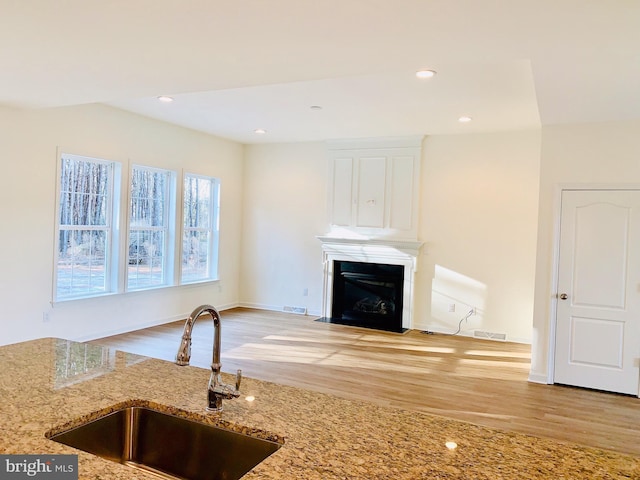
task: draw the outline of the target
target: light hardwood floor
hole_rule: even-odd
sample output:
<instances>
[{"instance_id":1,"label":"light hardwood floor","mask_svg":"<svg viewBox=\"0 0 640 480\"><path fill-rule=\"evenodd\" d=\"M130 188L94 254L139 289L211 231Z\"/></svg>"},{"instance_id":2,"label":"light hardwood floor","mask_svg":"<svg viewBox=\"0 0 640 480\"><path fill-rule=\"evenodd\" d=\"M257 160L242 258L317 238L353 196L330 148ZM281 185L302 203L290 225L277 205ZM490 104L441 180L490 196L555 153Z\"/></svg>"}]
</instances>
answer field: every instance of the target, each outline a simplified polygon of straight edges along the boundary
<instances>
[{"instance_id":1,"label":"light hardwood floor","mask_svg":"<svg viewBox=\"0 0 640 480\"><path fill-rule=\"evenodd\" d=\"M527 381L530 364L530 345L473 339L459 336L429 335L413 330L403 335L317 322L313 317L241 308L222 312L222 371L230 373L241 367L245 376L400 408L444 416L500 429L548 437L640 456L640 398L560 386L535 384ZM142 355L174 361L184 322L174 323L96 340L95 343ZM191 365L208 368L211 362L213 327L210 318L200 318L194 327Z\"/></svg>"}]
</instances>

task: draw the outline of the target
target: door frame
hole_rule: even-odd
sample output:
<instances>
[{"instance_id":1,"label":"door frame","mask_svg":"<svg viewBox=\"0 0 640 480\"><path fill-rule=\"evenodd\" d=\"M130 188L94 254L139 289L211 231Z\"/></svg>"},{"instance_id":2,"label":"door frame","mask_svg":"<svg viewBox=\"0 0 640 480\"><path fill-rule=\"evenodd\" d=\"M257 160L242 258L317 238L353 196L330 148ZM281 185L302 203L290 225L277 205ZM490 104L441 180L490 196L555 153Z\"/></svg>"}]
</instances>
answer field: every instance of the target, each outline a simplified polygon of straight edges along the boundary
<instances>
[{"instance_id":1,"label":"door frame","mask_svg":"<svg viewBox=\"0 0 640 480\"><path fill-rule=\"evenodd\" d=\"M562 207L562 195L564 191L640 191L640 184L604 184L600 183L588 184L563 183L554 185L553 212L553 225L552 270L552 275L549 296L550 300L549 305L549 330L547 350L547 384L554 384L557 317L558 295L558 282L560 262L560 234Z\"/></svg>"}]
</instances>

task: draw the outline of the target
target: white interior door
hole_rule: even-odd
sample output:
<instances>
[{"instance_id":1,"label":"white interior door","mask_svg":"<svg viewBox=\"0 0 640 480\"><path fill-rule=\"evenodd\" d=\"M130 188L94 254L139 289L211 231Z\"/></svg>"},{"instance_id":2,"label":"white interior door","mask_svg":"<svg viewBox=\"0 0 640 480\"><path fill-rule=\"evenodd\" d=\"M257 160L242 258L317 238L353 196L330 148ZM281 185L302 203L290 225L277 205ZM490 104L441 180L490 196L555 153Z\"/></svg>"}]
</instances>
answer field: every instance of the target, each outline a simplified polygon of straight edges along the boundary
<instances>
[{"instance_id":1,"label":"white interior door","mask_svg":"<svg viewBox=\"0 0 640 480\"><path fill-rule=\"evenodd\" d=\"M554 382L615 392L638 395L639 376L638 359L640 355L640 191L591 190L587 191L563 191L562 196L555 355Z\"/></svg>"}]
</instances>

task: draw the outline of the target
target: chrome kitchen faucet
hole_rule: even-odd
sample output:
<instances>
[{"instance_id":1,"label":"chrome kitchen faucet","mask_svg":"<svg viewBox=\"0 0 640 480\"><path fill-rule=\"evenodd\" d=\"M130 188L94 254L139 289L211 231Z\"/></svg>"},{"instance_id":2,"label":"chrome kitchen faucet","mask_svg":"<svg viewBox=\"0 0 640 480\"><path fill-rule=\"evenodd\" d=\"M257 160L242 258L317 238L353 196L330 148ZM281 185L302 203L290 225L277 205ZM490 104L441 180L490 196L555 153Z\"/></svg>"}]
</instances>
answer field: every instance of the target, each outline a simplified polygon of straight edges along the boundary
<instances>
[{"instance_id":1,"label":"chrome kitchen faucet","mask_svg":"<svg viewBox=\"0 0 640 480\"><path fill-rule=\"evenodd\" d=\"M237 370L235 389L232 385L222 383L220 374L221 366L220 359L221 327L220 316L217 310L213 306L204 304L196 308L186 320L182 336L181 343L176 356L176 364L182 366L189 365L191 353L192 331L194 325L198 317L206 312L210 314L213 320L214 326L213 357L211 367L211 375L208 387L208 411L222 411L222 399L231 399L239 397L240 393L239 390L241 379L241 369Z\"/></svg>"}]
</instances>

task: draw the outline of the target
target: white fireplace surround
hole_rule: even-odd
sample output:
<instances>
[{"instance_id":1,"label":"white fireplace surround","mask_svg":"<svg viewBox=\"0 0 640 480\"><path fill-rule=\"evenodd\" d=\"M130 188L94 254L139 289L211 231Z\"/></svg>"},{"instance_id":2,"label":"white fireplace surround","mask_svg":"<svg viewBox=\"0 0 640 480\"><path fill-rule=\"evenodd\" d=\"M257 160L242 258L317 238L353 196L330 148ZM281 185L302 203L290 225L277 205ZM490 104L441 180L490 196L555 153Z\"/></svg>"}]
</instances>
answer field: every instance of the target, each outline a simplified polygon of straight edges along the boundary
<instances>
[{"instance_id":1,"label":"white fireplace surround","mask_svg":"<svg viewBox=\"0 0 640 480\"><path fill-rule=\"evenodd\" d=\"M404 266L402 329L413 329L414 278L417 267L417 260L423 242L383 239L377 239L342 238L327 236L318 236L322 244L324 271L323 294L323 317L331 317L332 301L333 271L334 261L345 261L399 265Z\"/></svg>"}]
</instances>

